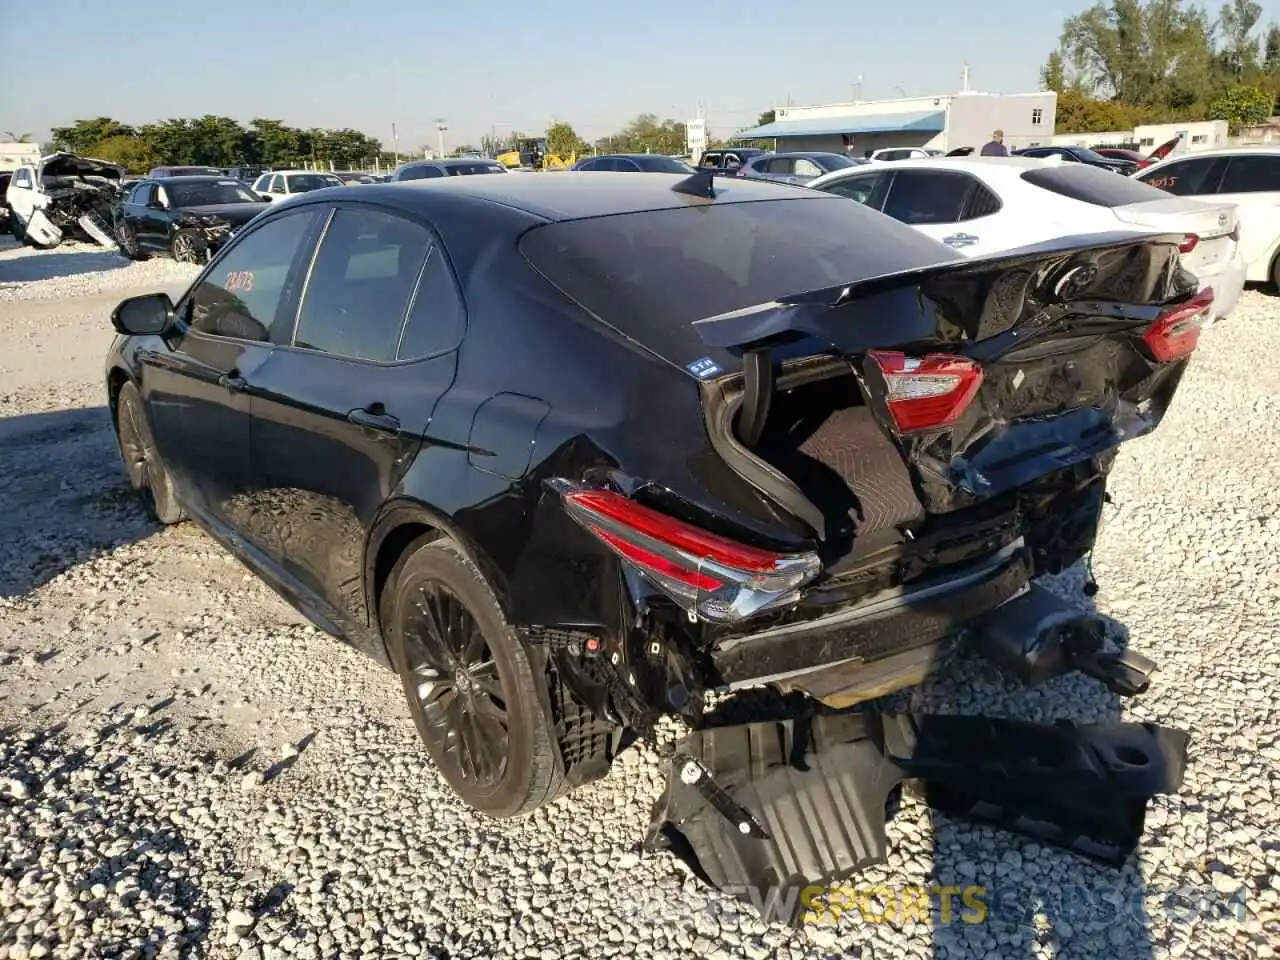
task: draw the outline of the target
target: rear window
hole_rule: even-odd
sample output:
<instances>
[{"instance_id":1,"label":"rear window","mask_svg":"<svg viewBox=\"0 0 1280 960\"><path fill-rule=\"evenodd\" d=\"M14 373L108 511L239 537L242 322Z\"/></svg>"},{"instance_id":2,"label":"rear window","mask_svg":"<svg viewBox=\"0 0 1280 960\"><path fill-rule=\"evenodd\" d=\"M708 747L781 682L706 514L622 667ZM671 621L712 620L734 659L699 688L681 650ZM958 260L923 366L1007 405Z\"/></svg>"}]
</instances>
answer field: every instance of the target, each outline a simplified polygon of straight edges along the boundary
<instances>
[{"instance_id":1,"label":"rear window","mask_svg":"<svg viewBox=\"0 0 1280 960\"><path fill-rule=\"evenodd\" d=\"M526 232L519 246L530 264L581 306L632 335L655 324L678 324L769 301L780 296L822 289L887 273L955 260L961 255L925 235L861 205L832 195L811 198L735 203L700 204L672 209L621 214L548 224Z\"/></svg>"},{"instance_id":2,"label":"rear window","mask_svg":"<svg viewBox=\"0 0 1280 960\"><path fill-rule=\"evenodd\" d=\"M505 168L498 164L478 162L471 164L453 164L448 167L448 172L450 176L506 173Z\"/></svg>"},{"instance_id":3,"label":"rear window","mask_svg":"<svg viewBox=\"0 0 1280 960\"><path fill-rule=\"evenodd\" d=\"M1113 207L1165 198L1160 190L1109 170L1083 165L1074 165L1070 167L1060 166L1026 171L1021 174L1022 179L1033 185L1068 198L1098 206Z\"/></svg>"}]
</instances>

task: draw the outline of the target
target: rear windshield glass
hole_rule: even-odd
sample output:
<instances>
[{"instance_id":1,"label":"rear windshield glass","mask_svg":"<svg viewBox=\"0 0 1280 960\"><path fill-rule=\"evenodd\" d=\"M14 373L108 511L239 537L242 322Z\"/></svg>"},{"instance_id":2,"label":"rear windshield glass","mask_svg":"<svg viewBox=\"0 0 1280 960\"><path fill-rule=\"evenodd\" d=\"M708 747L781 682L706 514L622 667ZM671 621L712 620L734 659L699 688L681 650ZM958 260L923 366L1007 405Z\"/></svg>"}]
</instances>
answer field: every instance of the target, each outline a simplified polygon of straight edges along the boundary
<instances>
[{"instance_id":1,"label":"rear windshield glass","mask_svg":"<svg viewBox=\"0 0 1280 960\"><path fill-rule=\"evenodd\" d=\"M448 173L453 176L466 175L497 174L506 172L504 167L495 163L486 163L480 162L471 164L453 164L448 167Z\"/></svg>"},{"instance_id":2,"label":"rear windshield glass","mask_svg":"<svg viewBox=\"0 0 1280 960\"><path fill-rule=\"evenodd\" d=\"M716 204L692 203L687 207L622 214L548 224L527 232L519 245L529 262L564 293L597 316L634 335L656 324L680 324L789 295L831 287L884 274L958 259L960 254L919 232L862 205L832 195L782 200Z\"/></svg>"},{"instance_id":3,"label":"rear windshield glass","mask_svg":"<svg viewBox=\"0 0 1280 960\"><path fill-rule=\"evenodd\" d=\"M1078 201L1100 206L1113 207L1168 198L1166 194L1156 188L1109 170L1082 165L1073 165L1031 170L1021 173L1022 179L1038 187Z\"/></svg>"}]
</instances>

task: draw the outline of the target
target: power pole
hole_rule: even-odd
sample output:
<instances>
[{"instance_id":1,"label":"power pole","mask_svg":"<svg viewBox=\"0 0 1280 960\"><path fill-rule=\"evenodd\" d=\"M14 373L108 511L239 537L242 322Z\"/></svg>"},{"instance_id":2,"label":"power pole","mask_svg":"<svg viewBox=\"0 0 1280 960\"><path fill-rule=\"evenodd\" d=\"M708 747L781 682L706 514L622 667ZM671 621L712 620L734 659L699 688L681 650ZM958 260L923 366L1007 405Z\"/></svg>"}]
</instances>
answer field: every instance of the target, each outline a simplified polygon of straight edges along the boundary
<instances>
[{"instance_id":1,"label":"power pole","mask_svg":"<svg viewBox=\"0 0 1280 960\"><path fill-rule=\"evenodd\" d=\"M398 166L399 162L398 155L398 141L397 126L395 122L392 122L391 126L392 130L393 148L396 166Z\"/></svg>"},{"instance_id":2,"label":"power pole","mask_svg":"<svg viewBox=\"0 0 1280 960\"><path fill-rule=\"evenodd\" d=\"M444 133L448 128L446 120L443 117L436 120L436 128L438 136L439 158L442 160L445 154L444 145Z\"/></svg>"}]
</instances>

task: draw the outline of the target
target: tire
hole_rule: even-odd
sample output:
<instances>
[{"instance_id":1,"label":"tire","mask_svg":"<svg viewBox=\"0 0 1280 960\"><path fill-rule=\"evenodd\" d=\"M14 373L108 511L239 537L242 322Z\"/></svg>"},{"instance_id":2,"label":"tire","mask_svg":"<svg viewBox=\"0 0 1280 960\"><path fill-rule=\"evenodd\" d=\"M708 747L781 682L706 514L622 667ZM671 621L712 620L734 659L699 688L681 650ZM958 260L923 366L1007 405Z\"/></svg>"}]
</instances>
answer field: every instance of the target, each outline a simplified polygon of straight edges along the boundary
<instances>
[{"instance_id":1,"label":"tire","mask_svg":"<svg viewBox=\"0 0 1280 960\"><path fill-rule=\"evenodd\" d=\"M1271 264L1270 271L1270 278L1273 289L1272 293L1280 293L1280 253L1277 253Z\"/></svg>"},{"instance_id":2,"label":"tire","mask_svg":"<svg viewBox=\"0 0 1280 960\"><path fill-rule=\"evenodd\" d=\"M197 264L203 264L207 257L207 243L195 230L183 229L175 232L170 242L170 252L173 259L178 262Z\"/></svg>"},{"instance_id":3,"label":"tire","mask_svg":"<svg viewBox=\"0 0 1280 960\"><path fill-rule=\"evenodd\" d=\"M175 524L185 519L185 512L175 495L171 477L158 456L139 392L132 383L125 383L121 389L117 399L116 429L118 442L126 475L133 490L146 499L156 520L165 525Z\"/></svg>"},{"instance_id":4,"label":"tire","mask_svg":"<svg viewBox=\"0 0 1280 960\"><path fill-rule=\"evenodd\" d=\"M524 815L557 798L566 788L563 765L556 742L543 669L534 666L528 651L506 619L488 583L455 542L448 539L421 540L404 553L388 581L379 608L391 661L400 677L416 728L441 774L464 803L497 819Z\"/></svg>"},{"instance_id":5,"label":"tire","mask_svg":"<svg viewBox=\"0 0 1280 960\"><path fill-rule=\"evenodd\" d=\"M29 244L24 226L16 214L10 212L10 227L12 235L16 241L25 246Z\"/></svg>"},{"instance_id":6,"label":"tire","mask_svg":"<svg viewBox=\"0 0 1280 960\"><path fill-rule=\"evenodd\" d=\"M121 220L116 227L116 239L121 253L127 258L134 261L142 261L148 259L147 255L141 251L138 243L136 231L127 223Z\"/></svg>"}]
</instances>

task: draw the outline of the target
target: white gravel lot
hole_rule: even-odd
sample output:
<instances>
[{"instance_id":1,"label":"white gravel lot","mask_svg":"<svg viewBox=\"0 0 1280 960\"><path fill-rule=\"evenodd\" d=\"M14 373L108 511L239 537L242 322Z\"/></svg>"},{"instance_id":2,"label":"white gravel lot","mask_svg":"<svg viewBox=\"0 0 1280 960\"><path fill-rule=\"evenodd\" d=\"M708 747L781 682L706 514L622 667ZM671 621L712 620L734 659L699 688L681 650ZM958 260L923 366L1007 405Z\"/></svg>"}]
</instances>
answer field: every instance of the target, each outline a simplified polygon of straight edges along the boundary
<instances>
[{"instance_id":1,"label":"white gravel lot","mask_svg":"<svg viewBox=\"0 0 1280 960\"><path fill-rule=\"evenodd\" d=\"M9 236L0 239L0 304L15 301L61 299L97 295L128 288L152 286L156 289L163 289L191 278L196 272L191 265L178 263L166 257L156 257L140 262L131 262L117 252L90 243L68 243L46 250L23 247Z\"/></svg>"},{"instance_id":2,"label":"white gravel lot","mask_svg":"<svg viewBox=\"0 0 1280 960\"><path fill-rule=\"evenodd\" d=\"M1111 488L1115 500L1094 560L1099 608L1161 665L1149 694L1121 705L1094 681L1070 676L1029 692L967 656L910 698L933 709L1084 720L1121 716L1183 726L1194 734L1183 793L1154 802L1139 857L1118 872L1007 834L938 818L909 797L889 829L891 860L858 879L861 884L987 887L988 922L965 924L958 896L948 922L868 922L853 912L836 925L802 932L765 925L734 901L698 886L669 856L632 853L663 779L653 754L631 749L609 777L519 822L491 822L471 813L452 797L418 745L394 676L310 627L191 524L159 530L127 494L104 407L100 364L110 333L105 317L123 291L183 279L166 260L111 268L73 278L40 271L37 262L77 251L64 247L46 255L4 250L0 258L0 609L0 957L197 957L255 959L340 957L947 957L1272 957L1280 944L1280 362L1280 299L1249 291L1235 317L1208 332L1162 429L1122 451ZM1056 585L1084 603L1077 570ZM1200 897L1234 911L1191 909Z\"/></svg>"}]
</instances>

